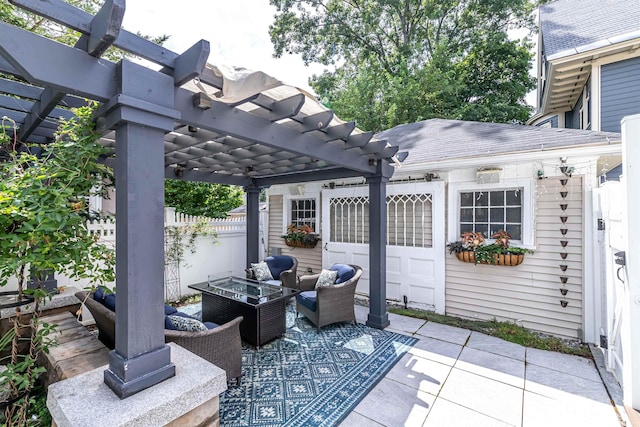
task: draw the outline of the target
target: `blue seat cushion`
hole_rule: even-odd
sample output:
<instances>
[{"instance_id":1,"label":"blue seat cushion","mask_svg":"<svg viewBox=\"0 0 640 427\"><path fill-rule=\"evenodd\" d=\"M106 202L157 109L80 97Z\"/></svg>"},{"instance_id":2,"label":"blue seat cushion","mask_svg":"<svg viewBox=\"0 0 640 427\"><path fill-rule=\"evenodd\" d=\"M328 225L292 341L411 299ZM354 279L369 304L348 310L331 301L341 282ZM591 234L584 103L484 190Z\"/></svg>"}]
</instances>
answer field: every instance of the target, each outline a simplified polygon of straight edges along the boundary
<instances>
[{"instance_id":1,"label":"blue seat cushion","mask_svg":"<svg viewBox=\"0 0 640 427\"><path fill-rule=\"evenodd\" d=\"M293 266L293 261L291 257L283 255L277 256L272 256L265 258L265 260L274 279L279 279L281 273L292 268Z\"/></svg>"},{"instance_id":2,"label":"blue seat cushion","mask_svg":"<svg viewBox=\"0 0 640 427\"><path fill-rule=\"evenodd\" d=\"M300 293L296 296L297 302L310 310L315 312L317 309L317 291L305 291Z\"/></svg>"},{"instance_id":3,"label":"blue seat cushion","mask_svg":"<svg viewBox=\"0 0 640 427\"><path fill-rule=\"evenodd\" d=\"M217 328L219 325L213 322L203 322L204 324L209 330Z\"/></svg>"},{"instance_id":4,"label":"blue seat cushion","mask_svg":"<svg viewBox=\"0 0 640 427\"><path fill-rule=\"evenodd\" d=\"M349 280L354 277L356 272L354 268L348 265L342 264L334 264L330 269L338 272L337 277L335 284L343 283Z\"/></svg>"}]
</instances>

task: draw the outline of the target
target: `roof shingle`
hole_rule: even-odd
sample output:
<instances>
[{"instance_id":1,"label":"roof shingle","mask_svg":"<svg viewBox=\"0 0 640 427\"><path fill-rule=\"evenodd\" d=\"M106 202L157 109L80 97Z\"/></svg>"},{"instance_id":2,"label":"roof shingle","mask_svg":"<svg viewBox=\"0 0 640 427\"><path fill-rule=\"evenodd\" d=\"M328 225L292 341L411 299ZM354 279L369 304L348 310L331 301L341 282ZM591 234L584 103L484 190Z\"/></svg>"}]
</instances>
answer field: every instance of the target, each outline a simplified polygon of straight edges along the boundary
<instances>
[{"instance_id":1,"label":"roof shingle","mask_svg":"<svg viewBox=\"0 0 640 427\"><path fill-rule=\"evenodd\" d=\"M519 125L438 119L431 119L424 121L401 125L377 134L377 138L400 147L400 151L409 151L409 155L402 165L419 164L429 162L526 152L581 146L592 144L619 143L622 137L619 133L557 128L547 128Z\"/></svg>"},{"instance_id":2,"label":"roof shingle","mask_svg":"<svg viewBox=\"0 0 640 427\"><path fill-rule=\"evenodd\" d=\"M547 58L567 56L572 53L576 53L577 48L593 45L593 49L610 43L612 38L628 34L635 34L634 37L640 37L640 1L636 0L559 0L540 6L539 14L545 54ZM588 49L578 49L583 51Z\"/></svg>"}]
</instances>

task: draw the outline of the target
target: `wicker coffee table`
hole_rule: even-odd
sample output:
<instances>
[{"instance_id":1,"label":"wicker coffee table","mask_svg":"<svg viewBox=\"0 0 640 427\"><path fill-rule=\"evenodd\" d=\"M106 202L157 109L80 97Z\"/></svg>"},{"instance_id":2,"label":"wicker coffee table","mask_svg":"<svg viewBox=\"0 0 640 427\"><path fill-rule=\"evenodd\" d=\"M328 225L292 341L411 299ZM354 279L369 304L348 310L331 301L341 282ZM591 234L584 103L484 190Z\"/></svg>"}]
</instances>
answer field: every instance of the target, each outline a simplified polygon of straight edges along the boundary
<instances>
[{"instance_id":1,"label":"wicker coffee table","mask_svg":"<svg viewBox=\"0 0 640 427\"><path fill-rule=\"evenodd\" d=\"M219 324L223 324L239 316L244 318L240 325L241 336L248 342L256 346L261 345L285 333L286 329L286 304L288 299L300 292L294 289L265 284L254 280L232 276L228 276L188 286L189 288L200 291L202 295L202 321L209 321Z\"/></svg>"}]
</instances>

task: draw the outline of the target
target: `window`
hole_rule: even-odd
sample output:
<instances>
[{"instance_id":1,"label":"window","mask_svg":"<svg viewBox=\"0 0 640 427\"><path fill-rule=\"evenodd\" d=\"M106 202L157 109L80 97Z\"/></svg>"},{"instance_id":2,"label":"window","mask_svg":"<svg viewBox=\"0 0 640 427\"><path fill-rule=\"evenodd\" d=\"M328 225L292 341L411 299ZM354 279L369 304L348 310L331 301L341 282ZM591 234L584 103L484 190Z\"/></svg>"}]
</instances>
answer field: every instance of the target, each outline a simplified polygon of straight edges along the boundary
<instances>
[{"instance_id":1,"label":"window","mask_svg":"<svg viewBox=\"0 0 640 427\"><path fill-rule=\"evenodd\" d=\"M290 201L290 223L297 225L295 226L307 225L317 231L316 226L316 199L294 199Z\"/></svg>"},{"instance_id":2,"label":"window","mask_svg":"<svg viewBox=\"0 0 640 427\"><path fill-rule=\"evenodd\" d=\"M489 238L496 232L502 229L508 232L513 240L522 240L522 198L523 188L518 188L504 190L478 191L461 192L459 206L460 234L469 231L481 232L485 237Z\"/></svg>"},{"instance_id":3,"label":"window","mask_svg":"<svg viewBox=\"0 0 640 427\"><path fill-rule=\"evenodd\" d=\"M330 240L334 242L347 243L356 243L365 244L369 243L369 204L368 197L364 196L355 196L353 197L340 197L330 198L329 203L329 208L330 218L329 222L330 230Z\"/></svg>"},{"instance_id":4,"label":"window","mask_svg":"<svg viewBox=\"0 0 640 427\"><path fill-rule=\"evenodd\" d=\"M535 249L534 237L535 233L534 217L535 207L534 187L537 181L532 178L525 178L503 179L500 183L484 184L469 182L456 182L449 184L448 193L449 207L447 240L452 242L460 239L460 233L467 231L476 231L481 232L489 238L491 234L501 229L505 229L512 237L514 244L531 249Z\"/></svg>"}]
</instances>

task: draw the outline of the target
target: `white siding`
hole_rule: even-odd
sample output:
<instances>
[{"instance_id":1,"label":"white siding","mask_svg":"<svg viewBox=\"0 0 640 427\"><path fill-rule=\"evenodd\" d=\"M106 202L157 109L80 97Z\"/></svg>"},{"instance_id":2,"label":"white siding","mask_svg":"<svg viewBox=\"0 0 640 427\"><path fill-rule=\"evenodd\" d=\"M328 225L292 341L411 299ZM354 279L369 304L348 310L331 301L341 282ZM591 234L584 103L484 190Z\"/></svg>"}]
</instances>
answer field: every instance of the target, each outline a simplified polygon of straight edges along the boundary
<instances>
[{"instance_id":1,"label":"white siding","mask_svg":"<svg viewBox=\"0 0 640 427\"><path fill-rule=\"evenodd\" d=\"M565 200L568 206L564 213L568 218L565 225L560 218L563 214L559 204L563 202L559 193L562 189L560 183L561 177L550 177L544 180L537 181L535 222L536 248L535 254L526 254L523 264L515 267L470 264L461 262L453 255L446 255L446 313L450 315L489 320L493 319L513 321L526 327L555 335L573 338L579 338L578 330L582 327L582 287L583 221L582 178L574 175L566 185L568 194ZM560 278L563 274L567 276L567 295L563 296L560 291L562 285ZM567 259L562 261L560 254L563 250L560 240L567 240ZM564 225L569 230L563 237L560 230ZM568 265L567 271L562 273L560 264ZM563 309L559 300L569 301Z\"/></svg>"},{"instance_id":2,"label":"white siding","mask_svg":"<svg viewBox=\"0 0 640 427\"><path fill-rule=\"evenodd\" d=\"M308 269L312 269L312 273L320 273L322 266L322 241L318 242L317 246L313 249L305 248L296 248L287 246L281 236L283 233L283 195L271 195L269 198L269 227L268 244L269 248L280 248L283 255L289 255L295 257L298 262L298 275L308 274ZM318 219L321 216L317 215Z\"/></svg>"}]
</instances>

